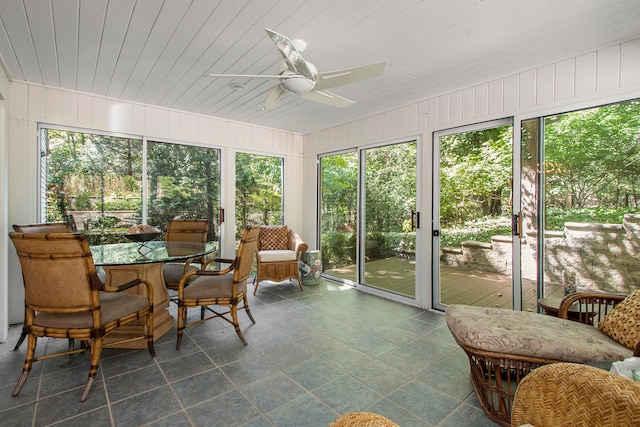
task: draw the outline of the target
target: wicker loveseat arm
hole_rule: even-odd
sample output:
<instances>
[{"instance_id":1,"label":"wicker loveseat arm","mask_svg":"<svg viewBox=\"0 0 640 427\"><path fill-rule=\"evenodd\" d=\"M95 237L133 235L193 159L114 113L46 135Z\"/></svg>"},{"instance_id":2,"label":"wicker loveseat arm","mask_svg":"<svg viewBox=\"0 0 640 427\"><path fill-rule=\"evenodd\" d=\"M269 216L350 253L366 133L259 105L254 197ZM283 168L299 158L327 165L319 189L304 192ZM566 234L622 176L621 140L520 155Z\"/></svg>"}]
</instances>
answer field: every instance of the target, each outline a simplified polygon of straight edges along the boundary
<instances>
[{"instance_id":1,"label":"wicker loveseat arm","mask_svg":"<svg viewBox=\"0 0 640 427\"><path fill-rule=\"evenodd\" d=\"M558 317L565 319L569 319L569 309L572 308L572 315L571 319L585 324L596 325L603 320L606 315L619 303L625 299L628 295L597 292L579 292L572 293L564 297L558 310Z\"/></svg>"}]
</instances>

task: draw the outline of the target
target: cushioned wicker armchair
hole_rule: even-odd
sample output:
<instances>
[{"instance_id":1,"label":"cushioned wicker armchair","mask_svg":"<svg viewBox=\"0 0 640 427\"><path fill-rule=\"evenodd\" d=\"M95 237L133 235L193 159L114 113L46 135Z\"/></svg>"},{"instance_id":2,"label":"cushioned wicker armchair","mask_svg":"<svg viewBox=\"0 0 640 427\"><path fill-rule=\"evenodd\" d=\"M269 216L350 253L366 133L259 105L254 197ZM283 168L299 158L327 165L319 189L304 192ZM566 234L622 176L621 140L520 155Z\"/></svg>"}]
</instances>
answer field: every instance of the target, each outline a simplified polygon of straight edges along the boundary
<instances>
[{"instance_id":1,"label":"cushioned wicker armchair","mask_svg":"<svg viewBox=\"0 0 640 427\"><path fill-rule=\"evenodd\" d=\"M84 235L71 233L31 234L12 232L9 236L13 242L20 261L24 279L26 312L25 323L28 333L28 346L23 371L13 391L14 396L20 392L35 361L86 351L90 351L91 363L88 379L81 396L81 402L87 398L98 369L105 336L120 326L142 319L146 320L143 332L151 357L155 356L153 341L153 287L149 281L138 279L116 287L105 287L98 278L90 249ZM87 344L78 349L35 357L38 337L66 338L80 340ZM138 285L146 286L146 297L122 291Z\"/></svg>"},{"instance_id":2,"label":"cushioned wicker armchair","mask_svg":"<svg viewBox=\"0 0 640 427\"><path fill-rule=\"evenodd\" d=\"M521 381L516 391L513 406L512 427L528 424L537 427L576 426L586 427L619 426L640 426L640 383L619 375L591 366L568 363L557 363L543 366L533 371Z\"/></svg>"},{"instance_id":3,"label":"cushioned wicker armchair","mask_svg":"<svg viewBox=\"0 0 640 427\"><path fill-rule=\"evenodd\" d=\"M238 309L244 309L254 325L255 321L250 311L247 299L247 282L257 251L257 240L259 231L257 227L248 227L243 234L235 260L221 258L206 260L201 269L187 272L179 282L178 293L178 318L177 341L176 349L180 349L184 329L212 319L219 318L233 325L238 336L246 346L247 342L240 329L237 313ZM201 319L187 323L187 309L201 307ZM231 264L228 268L221 270L208 270L207 267L213 263ZM212 305L228 307L228 311L223 312L212 309ZM208 317L204 316L205 310L213 314ZM239 307L240 302L244 304Z\"/></svg>"},{"instance_id":4,"label":"cushioned wicker armchair","mask_svg":"<svg viewBox=\"0 0 640 427\"><path fill-rule=\"evenodd\" d=\"M13 225L14 231L24 233L72 233L72 228L68 222L52 222L50 223L39 223L20 225ZM14 351L20 347L26 338L27 334L26 319L23 323L23 329L19 338L14 348ZM70 347L73 346L73 339L69 340Z\"/></svg>"},{"instance_id":5,"label":"cushioned wicker armchair","mask_svg":"<svg viewBox=\"0 0 640 427\"><path fill-rule=\"evenodd\" d=\"M255 281L254 296L258 288L259 283L264 280L270 280L276 282L280 282L290 279L297 279L301 292L303 290L298 267L298 262L301 253L308 250L308 245L292 230L285 226L261 226L259 234L257 276Z\"/></svg>"},{"instance_id":6,"label":"cushioned wicker armchair","mask_svg":"<svg viewBox=\"0 0 640 427\"><path fill-rule=\"evenodd\" d=\"M203 243L207 242L208 222L206 219L173 219L168 222L165 234L165 241L181 241ZM203 259L196 260L190 259L185 262L181 263L172 262L163 264L163 276L166 287L171 290L177 291L179 283L183 275L190 271L199 269L190 263L194 262L203 262ZM169 255L178 255L173 253Z\"/></svg>"},{"instance_id":7,"label":"cushioned wicker armchair","mask_svg":"<svg viewBox=\"0 0 640 427\"><path fill-rule=\"evenodd\" d=\"M479 401L488 417L505 426L511 426L511 411L514 393L519 382L531 371L543 365L562 362L584 363L618 361L632 356L640 337L640 290L636 290L632 295L627 296L598 293L573 293L564 298L559 309L559 317L535 313L503 309L453 305L449 306L446 311L447 324L459 346L466 352L470 363L471 381ZM568 320L570 306L572 312L585 312L578 320Z\"/></svg>"}]
</instances>

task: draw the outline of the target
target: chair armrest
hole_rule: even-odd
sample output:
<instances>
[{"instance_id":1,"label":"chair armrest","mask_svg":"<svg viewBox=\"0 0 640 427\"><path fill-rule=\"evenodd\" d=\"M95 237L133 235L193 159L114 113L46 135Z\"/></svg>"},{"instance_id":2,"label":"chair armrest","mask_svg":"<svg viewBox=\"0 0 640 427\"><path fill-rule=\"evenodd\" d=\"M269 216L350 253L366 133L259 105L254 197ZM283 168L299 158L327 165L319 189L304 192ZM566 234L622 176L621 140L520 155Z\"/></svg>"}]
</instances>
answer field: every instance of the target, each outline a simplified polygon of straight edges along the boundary
<instances>
[{"instance_id":1,"label":"chair armrest","mask_svg":"<svg viewBox=\"0 0 640 427\"><path fill-rule=\"evenodd\" d=\"M235 265L233 264L233 260L223 259L212 259L207 262L207 264L212 262L217 261L225 263L232 263L228 268L221 270L206 270L204 264L202 269L196 270L191 271L183 275L178 285L178 299L182 299L184 294L184 288L190 277L195 275L200 276L217 276L224 275L229 273L235 269Z\"/></svg>"},{"instance_id":2,"label":"chair armrest","mask_svg":"<svg viewBox=\"0 0 640 427\"><path fill-rule=\"evenodd\" d=\"M206 270L208 265L212 264L210 263L215 263L230 264L230 265L234 263L236 261L233 259L217 258L207 259L204 263L201 264L201 270Z\"/></svg>"},{"instance_id":3,"label":"chair armrest","mask_svg":"<svg viewBox=\"0 0 640 427\"><path fill-rule=\"evenodd\" d=\"M184 263L184 273L186 273L189 269L192 263L195 263L203 265L206 261L204 256L200 256L202 257L196 257L187 259Z\"/></svg>"},{"instance_id":4,"label":"chair armrest","mask_svg":"<svg viewBox=\"0 0 640 427\"><path fill-rule=\"evenodd\" d=\"M308 246L299 236L295 231L289 229L289 238L288 245L289 249L296 252L296 258L299 259L300 252L305 252L308 250Z\"/></svg>"},{"instance_id":5,"label":"chair armrest","mask_svg":"<svg viewBox=\"0 0 640 427\"><path fill-rule=\"evenodd\" d=\"M235 269L235 260L220 258L217 258L208 260L202 265L201 269L188 272L182 278L180 283L180 287L186 282L188 278L194 275L201 276L217 276L227 274ZM208 265L215 262L226 264L230 264L230 266L224 269L218 270L207 270Z\"/></svg>"},{"instance_id":6,"label":"chair armrest","mask_svg":"<svg viewBox=\"0 0 640 427\"><path fill-rule=\"evenodd\" d=\"M565 319L569 319L569 310L573 304L572 316L571 320L591 325L597 325L617 304L625 299L627 295L619 294L596 292L576 292L565 296L561 302L558 312L558 317Z\"/></svg>"},{"instance_id":7,"label":"chair armrest","mask_svg":"<svg viewBox=\"0 0 640 427\"><path fill-rule=\"evenodd\" d=\"M131 288L138 285L145 285L147 289L148 300L152 306L154 300L153 291L153 285L147 280L138 278L126 283L116 286L109 286L103 285L100 289L100 291L107 292L120 292Z\"/></svg>"}]
</instances>

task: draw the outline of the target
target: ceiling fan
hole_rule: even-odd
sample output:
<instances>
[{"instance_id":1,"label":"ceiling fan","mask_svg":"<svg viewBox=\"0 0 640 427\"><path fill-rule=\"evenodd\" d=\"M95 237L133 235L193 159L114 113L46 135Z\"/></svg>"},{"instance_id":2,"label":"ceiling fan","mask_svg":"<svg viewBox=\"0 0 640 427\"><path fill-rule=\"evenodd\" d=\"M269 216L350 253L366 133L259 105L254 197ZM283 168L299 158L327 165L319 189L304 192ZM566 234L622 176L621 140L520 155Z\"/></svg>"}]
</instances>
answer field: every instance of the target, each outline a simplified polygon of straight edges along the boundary
<instances>
[{"instance_id":1,"label":"ceiling fan","mask_svg":"<svg viewBox=\"0 0 640 427\"><path fill-rule=\"evenodd\" d=\"M331 92L325 89L345 85L381 75L388 64L387 60L376 63L353 68L330 72L319 73L313 64L303 59L302 54L307 45L305 41L297 39L292 40L265 27L265 30L280 52L284 59L284 63L277 75L223 74L206 74L210 77L255 78L278 79L278 84L271 91L267 98L263 108L267 110L273 109L279 101L288 93L296 94L312 101L337 107L345 107L355 104L355 102Z\"/></svg>"}]
</instances>

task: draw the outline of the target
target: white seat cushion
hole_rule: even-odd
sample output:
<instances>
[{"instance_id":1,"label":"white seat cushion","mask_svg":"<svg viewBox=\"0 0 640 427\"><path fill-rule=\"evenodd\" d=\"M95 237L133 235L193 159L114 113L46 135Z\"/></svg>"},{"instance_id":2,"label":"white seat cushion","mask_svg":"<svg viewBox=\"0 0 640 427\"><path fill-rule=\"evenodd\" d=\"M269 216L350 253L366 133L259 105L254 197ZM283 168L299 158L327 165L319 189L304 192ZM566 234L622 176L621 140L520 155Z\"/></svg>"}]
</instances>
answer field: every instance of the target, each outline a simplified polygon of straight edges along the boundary
<instances>
[{"instance_id":1,"label":"white seat cushion","mask_svg":"<svg viewBox=\"0 0 640 427\"><path fill-rule=\"evenodd\" d=\"M261 263L262 262L273 262L290 261L294 261L297 259L295 251L289 250L265 250L257 252Z\"/></svg>"}]
</instances>

